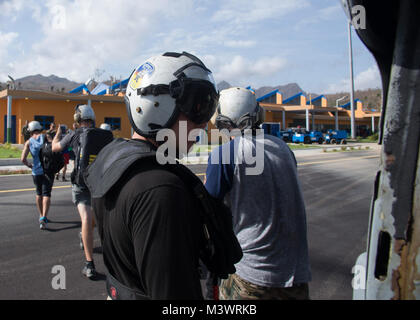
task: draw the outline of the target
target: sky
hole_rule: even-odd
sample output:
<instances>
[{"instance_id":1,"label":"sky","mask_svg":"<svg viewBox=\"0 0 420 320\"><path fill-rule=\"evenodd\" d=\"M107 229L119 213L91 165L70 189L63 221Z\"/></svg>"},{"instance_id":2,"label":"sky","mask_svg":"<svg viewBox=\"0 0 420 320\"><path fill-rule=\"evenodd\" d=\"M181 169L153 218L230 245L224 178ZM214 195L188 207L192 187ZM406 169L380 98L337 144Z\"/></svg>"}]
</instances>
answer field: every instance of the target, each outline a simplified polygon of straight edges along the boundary
<instances>
[{"instance_id":1,"label":"sky","mask_svg":"<svg viewBox=\"0 0 420 320\"><path fill-rule=\"evenodd\" d=\"M350 91L347 19L339 0L139 0L135 1L115 0L0 0L0 81L6 81L9 74L15 79L34 74L55 75L79 82L86 82L91 76L103 81L112 76L123 79L127 78L135 68L143 63L149 57L171 51L179 52L186 51L197 55L213 73L216 82L228 81L231 85L258 88L264 86L276 86L294 82L299 84L304 91L320 94ZM380 88L380 77L375 60L353 30L353 48L355 89Z\"/></svg>"}]
</instances>

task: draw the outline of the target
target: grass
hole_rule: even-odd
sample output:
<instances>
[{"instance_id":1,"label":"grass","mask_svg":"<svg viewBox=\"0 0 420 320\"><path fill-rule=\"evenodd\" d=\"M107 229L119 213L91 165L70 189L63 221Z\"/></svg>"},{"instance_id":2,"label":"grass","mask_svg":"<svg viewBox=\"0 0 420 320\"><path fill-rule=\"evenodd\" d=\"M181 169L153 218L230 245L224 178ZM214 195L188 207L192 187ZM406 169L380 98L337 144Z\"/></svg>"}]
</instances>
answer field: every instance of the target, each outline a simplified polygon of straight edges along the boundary
<instances>
[{"instance_id":1,"label":"grass","mask_svg":"<svg viewBox=\"0 0 420 320\"><path fill-rule=\"evenodd\" d=\"M0 170L0 175L9 175L26 174L30 174L31 172L31 170L18 170L14 171L8 170Z\"/></svg>"},{"instance_id":2,"label":"grass","mask_svg":"<svg viewBox=\"0 0 420 320\"><path fill-rule=\"evenodd\" d=\"M22 151L19 149L11 145L6 143L7 144L0 145L0 158L20 158L21 156ZM29 153L28 158L30 158L30 154Z\"/></svg>"},{"instance_id":3,"label":"grass","mask_svg":"<svg viewBox=\"0 0 420 320\"><path fill-rule=\"evenodd\" d=\"M377 143L378 141L378 133L373 134L365 138L360 137L356 137L356 142L367 143Z\"/></svg>"},{"instance_id":4,"label":"grass","mask_svg":"<svg viewBox=\"0 0 420 320\"><path fill-rule=\"evenodd\" d=\"M192 149L191 153L207 153L211 152L213 148L217 147L217 145L194 145ZM288 147L289 146L291 150L302 149L320 148L320 146L318 145L312 145L298 144L294 144L288 143Z\"/></svg>"},{"instance_id":5,"label":"grass","mask_svg":"<svg viewBox=\"0 0 420 320\"><path fill-rule=\"evenodd\" d=\"M318 145L314 145L300 144L292 144L288 143L288 145L291 150L308 149L320 148L322 146Z\"/></svg>"},{"instance_id":6,"label":"grass","mask_svg":"<svg viewBox=\"0 0 420 320\"><path fill-rule=\"evenodd\" d=\"M368 146L366 146L364 150L362 146L355 146L357 147L351 146L340 146L342 147L337 146L337 150L336 148L331 148L330 147L331 151L327 151L329 150L327 148L323 148L323 152L325 153L328 152L348 152L355 151L368 150L372 149Z\"/></svg>"}]
</instances>

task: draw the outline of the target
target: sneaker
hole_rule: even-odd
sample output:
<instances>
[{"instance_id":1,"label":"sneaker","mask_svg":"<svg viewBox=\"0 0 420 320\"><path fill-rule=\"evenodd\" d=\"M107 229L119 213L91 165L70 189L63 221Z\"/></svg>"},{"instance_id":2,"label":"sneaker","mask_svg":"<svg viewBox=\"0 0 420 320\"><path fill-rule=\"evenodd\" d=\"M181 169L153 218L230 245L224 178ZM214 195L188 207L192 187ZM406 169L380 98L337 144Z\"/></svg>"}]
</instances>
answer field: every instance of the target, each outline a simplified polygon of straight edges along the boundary
<instances>
[{"instance_id":1,"label":"sneaker","mask_svg":"<svg viewBox=\"0 0 420 320\"><path fill-rule=\"evenodd\" d=\"M59 180L59 174L56 175L56 180Z\"/></svg>"},{"instance_id":2,"label":"sneaker","mask_svg":"<svg viewBox=\"0 0 420 320\"><path fill-rule=\"evenodd\" d=\"M43 217L39 219L40 228L41 230L45 230L47 225L47 221L45 217Z\"/></svg>"},{"instance_id":3,"label":"sneaker","mask_svg":"<svg viewBox=\"0 0 420 320\"><path fill-rule=\"evenodd\" d=\"M84 250L84 246L82 236L82 232L79 232L79 246L81 250Z\"/></svg>"},{"instance_id":4,"label":"sneaker","mask_svg":"<svg viewBox=\"0 0 420 320\"><path fill-rule=\"evenodd\" d=\"M68 181L63 175L62 180L64 182Z\"/></svg>"},{"instance_id":5,"label":"sneaker","mask_svg":"<svg viewBox=\"0 0 420 320\"><path fill-rule=\"evenodd\" d=\"M96 270L93 261L89 262L86 262L84 268L82 270L82 274L86 276L86 277L90 279L96 276Z\"/></svg>"}]
</instances>

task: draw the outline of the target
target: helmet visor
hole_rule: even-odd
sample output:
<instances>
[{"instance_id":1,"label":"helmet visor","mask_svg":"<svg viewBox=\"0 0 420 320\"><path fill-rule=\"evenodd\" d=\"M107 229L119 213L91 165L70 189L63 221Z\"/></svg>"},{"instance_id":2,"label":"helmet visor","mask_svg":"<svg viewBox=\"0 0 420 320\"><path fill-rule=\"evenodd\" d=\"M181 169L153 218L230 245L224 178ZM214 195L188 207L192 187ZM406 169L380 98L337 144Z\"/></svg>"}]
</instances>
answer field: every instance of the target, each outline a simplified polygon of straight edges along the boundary
<instances>
[{"instance_id":1,"label":"helmet visor","mask_svg":"<svg viewBox=\"0 0 420 320\"><path fill-rule=\"evenodd\" d=\"M192 121L197 124L203 124L209 121L215 112L218 100L218 94L213 83L207 80L197 79L182 78L178 80L180 83L182 93L177 100L177 104L181 112L182 112Z\"/></svg>"}]
</instances>

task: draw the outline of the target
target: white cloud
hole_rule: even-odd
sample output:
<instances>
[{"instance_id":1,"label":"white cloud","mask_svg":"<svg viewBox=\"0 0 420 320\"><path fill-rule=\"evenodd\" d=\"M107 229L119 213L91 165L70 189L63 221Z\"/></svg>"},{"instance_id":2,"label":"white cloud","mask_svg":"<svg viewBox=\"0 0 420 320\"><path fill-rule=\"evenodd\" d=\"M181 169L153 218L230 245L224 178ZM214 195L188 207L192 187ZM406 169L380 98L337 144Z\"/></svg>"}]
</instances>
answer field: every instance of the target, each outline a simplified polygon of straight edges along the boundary
<instances>
[{"instance_id":1,"label":"white cloud","mask_svg":"<svg viewBox=\"0 0 420 320\"><path fill-rule=\"evenodd\" d=\"M235 24L245 25L248 23L253 23L263 21L275 17L279 17L305 7L309 5L309 1L305 0L257 0L259 1L251 0L233 0L224 2L219 10L213 15L212 20L219 22L229 22Z\"/></svg>"},{"instance_id":2,"label":"white cloud","mask_svg":"<svg viewBox=\"0 0 420 320\"><path fill-rule=\"evenodd\" d=\"M253 40L228 40L224 42L224 44L226 47L235 48L248 48L255 47L257 42Z\"/></svg>"},{"instance_id":3,"label":"white cloud","mask_svg":"<svg viewBox=\"0 0 420 320\"><path fill-rule=\"evenodd\" d=\"M381 80L379 71L377 66L372 66L367 69L361 72L354 77L354 86L355 90L362 90L372 88L379 88L381 85ZM327 93L350 92L350 79L346 78L341 80L338 82L330 84L325 91Z\"/></svg>"},{"instance_id":4,"label":"white cloud","mask_svg":"<svg viewBox=\"0 0 420 320\"><path fill-rule=\"evenodd\" d=\"M8 47L12 45L12 44L18 37L18 33L12 32L6 33L2 33L0 30L0 67L1 65L0 72L0 81L4 81L8 80L7 74L13 69L13 65L12 64L7 62L8 58Z\"/></svg>"},{"instance_id":5,"label":"white cloud","mask_svg":"<svg viewBox=\"0 0 420 320\"><path fill-rule=\"evenodd\" d=\"M162 20L179 19L188 14L192 6L192 0L187 0L174 2L170 0L156 0L148 3L146 7L143 2L133 1L122 4L118 1L106 0L101 1L93 0L76 0L71 2L54 0L48 0L43 3L43 10L39 10L32 16L40 25L43 33L41 39L32 46L30 52L14 61L15 68L14 74L18 77L30 74L55 74L62 75L77 81L83 81L98 68L107 69L107 65L121 61L127 62L121 64L130 68L138 64L131 59L145 52L144 48L148 48L147 39L153 36Z\"/></svg>"},{"instance_id":6,"label":"white cloud","mask_svg":"<svg viewBox=\"0 0 420 320\"><path fill-rule=\"evenodd\" d=\"M254 85L258 84L262 79L267 80L267 78L281 71L286 65L286 59L279 57L264 57L254 61L247 59L239 55L235 55L229 63L220 63L220 59L213 57L206 57L205 61L209 61L209 67L214 72L216 81L219 82L223 80L229 82L233 85L247 85L252 83Z\"/></svg>"}]
</instances>

